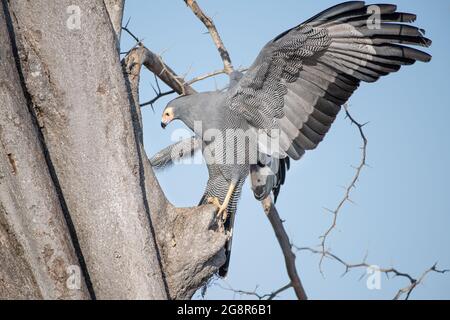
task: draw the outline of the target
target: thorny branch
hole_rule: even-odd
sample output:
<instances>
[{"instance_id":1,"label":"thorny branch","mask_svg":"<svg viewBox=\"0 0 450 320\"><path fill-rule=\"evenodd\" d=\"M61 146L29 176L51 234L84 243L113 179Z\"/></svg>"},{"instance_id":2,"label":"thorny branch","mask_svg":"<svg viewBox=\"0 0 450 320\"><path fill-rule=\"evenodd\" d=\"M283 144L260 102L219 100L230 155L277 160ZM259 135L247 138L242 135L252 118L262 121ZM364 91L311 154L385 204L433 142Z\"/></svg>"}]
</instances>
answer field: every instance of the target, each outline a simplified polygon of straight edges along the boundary
<instances>
[{"instance_id":1,"label":"thorny branch","mask_svg":"<svg viewBox=\"0 0 450 320\"><path fill-rule=\"evenodd\" d=\"M213 41L217 48L223 62L224 67L223 72L230 75L233 71L233 66L231 62L230 56L227 50L224 45L212 19L205 14L199 6L195 0L184 0L186 4L201 21L206 27L208 31L211 36Z\"/></svg>"},{"instance_id":2,"label":"thorny branch","mask_svg":"<svg viewBox=\"0 0 450 320\"><path fill-rule=\"evenodd\" d=\"M130 35L137 43L132 49L124 53L126 58L134 55L134 59L139 59L133 62L138 65L143 65L151 72L177 93L183 95L197 93L184 79L176 74L170 67L166 65L161 56L151 51L151 50L144 46L143 41L141 40L129 30L128 25L129 19L127 23L122 29ZM160 88L157 96L162 94ZM157 97L153 103L161 97ZM150 102L145 105L151 104ZM163 95L170 94L167 93ZM157 85L159 87L158 82Z\"/></svg>"},{"instance_id":3,"label":"thorny branch","mask_svg":"<svg viewBox=\"0 0 450 320\"><path fill-rule=\"evenodd\" d=\"M339 214L346 202L352 202L350 195L352 190L356 188L356 184L360 177L362 170L366 165L367 149L368 141L362 128L368 123L361 124L353 118L348 109L348 105L345 103L343 107L346 113L346 117L350 120L352 124L356 125L360 134L362 141L361 154L361 160L359 164L355 169L355 174L352 179L349 185L345 189L344 197L342 199L334 210L327 209L333 216L333 220L331 224L324 234L320 237L321 241L320 245L322 254L319 264L320 271L322 272L322 263L327 251L326 248L326 242L328 238L331 233L336 227Z\"/></svg>"},{"instance_id":4,"label":"thorny branch","mask_svg":"<svg viewBox=\"0 0 450 320\"><path fill-rule=\"evenodd\" d=\"M187 80L187 84L191 85L197 82L204 80L208 78L217 76L218 75L226 73L225 70L221 69L222 70L218 70L211 72L207 73L203 75L198 76L188 81ZM239 72L243 72L247 71L247 68L239 68L238 70Z\"/></svg>"},{"instance_id":5,"label":"thorny branch","mask_svg":"<svg viewBox=\"0 0 450 320\"><path fill-rule=\"evenodd\" d=\"M291 283L288 283L288 284L270 293L262 294L258 293L257 291L258 287L257 287L252 291L248 290L241 290L235 289L228 285L225 287L219 284L217 285L221 288L228 291L231 291L236 294L240 295L253 296L260 300L272 300L278 296L281 293L286 290L291 288L292 287Z\"/></svg>"},{"instance_id":6,"label":"thorny branch","mask_svg":"<svg viewBox=\"0 0 450 320\"><path fill-rule=\"evenodd\" d=\"M212 72L207 73L203 75L198 76L188 81L187 84L192 85L192 84L206 79L212 77L222 74L226 73L225 72L222 68L221 70L217 70Z\"/></svg>"},{"instance_id":7,"label":"thorny branch","mask_svg":"<svg viewBox=\"0 0 450 320\"><path fill-rule=\"evenodd\" d=\"M423 272L417 279L407 273L402 272L397 269L393 267L387 268L381 268L367 262L367 255L361 262L357 263L349 263L329 251L325 252L308 247L298 247L294 245L293 247L295 248L297 252L307 251L308 252L321 255L321 257L328 258L337 262L344 266L345 270L342 276L344 276L354 269L371 268L375 271L385 274L388 278L392 275L394 277L400 277L405 278L409 281L409 285L408 285L403 288L399 289L393 299L396 300L400 299L405 294L405 300L409 299L410 295L417 286L423 282L427 275L431 272L439 273L443 274L449 272L450 270L445 269L441 270L437 268L437 262L431 267Z\"/></svg>"},{"instance_id":8,"label":"thorny branch","mask_svg":"<svg viewBox=\"0 0 450 320\"><path fill-rule=\"evenodd\" d=\"M187 81L182 77L176 74L170 67L166 65L161 56L154 53L146 47L144 45L142 39L140 39L128 28L129 20L128 20L127 24L121 28L136 41L136 45L132 49L127 52L122 53L129 57L132 52L136 52L142 61L136 62L136 63L145 65L149 71L150 71L156 76L172 89L164 92L160 88L158 80L154 80L158 89L152 88L155 92L155 97L151 99L151 100L141 104L142 107L149 105L153 106L160 98L173 93L177 93L181 95L191 94L196 92L191 85L199 81L225 73L225 69L219 70L198 76L192 79Z\"/></svg>"},{"instance_id":9,"label":"thorny branch","mask_svg":"<svg viewBox=\"0 0 450 320\"><path fill-rule=\"evenodd\" d=\"M157 89L155 89L152 85L152 89L154 90L156 96L154 98L147 102L140 104L140 107L143 107L149 105L153 108L154 104L156 101L165 96L175 93L175 90L171 90L163 92L162 91L159 85L159 83L158 79L156 75L154 75Z\"/></svg>"},{"instance_id":10,"label":"thorny branch","mask_svg":"<svg viewBox=\"0 0 450 320\"><path fill-rule=\"evenodd\" d=\"M292 287L294 290L298 299L301 300L307 300L307 296L299 276L297 270L295 263L296 257L292 250L292 246L290 242L289 238L284 228L283 223L273 202L270 196L262 201L263 207L266 214L271 224L281 248L284 256L285 262L286 267L288 275L291 281L287 288ZM278 293L282 291L277 290Z\"/></svg>"}]
</instances>

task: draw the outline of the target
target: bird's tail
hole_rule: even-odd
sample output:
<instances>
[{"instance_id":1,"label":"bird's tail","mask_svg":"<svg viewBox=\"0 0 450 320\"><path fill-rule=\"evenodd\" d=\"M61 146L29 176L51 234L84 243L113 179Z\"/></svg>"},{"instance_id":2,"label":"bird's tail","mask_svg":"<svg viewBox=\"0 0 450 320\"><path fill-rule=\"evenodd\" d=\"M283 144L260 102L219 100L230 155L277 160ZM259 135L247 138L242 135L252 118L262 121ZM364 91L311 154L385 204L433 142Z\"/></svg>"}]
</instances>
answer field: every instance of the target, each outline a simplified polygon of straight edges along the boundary
<instances>
[{"instance_id":1,"label":"bird's tail","mask_svg":"<svg viewBox=\"0 0 450 320\"><path fill-rule=\"evenodd\" d=\"M229 233L229 237L225 244L225 252L226 260L224 265L220 268L218 273L220 277L226 277L228 270L230 262L231 253L232 245L233 230L236 211L235 212L235 208L233 212L229 212L226 220L224 224L225 230Z\"/></svg>"},{"instance_id":2,"label":"bird's tail","mask_svg":"<svg viewBox=\"0 0 450 320\"><path fill-rule=\"evenodd\" d=\"M220 277L226 277L229 267L231 254L234 223L236 214L237 205L240 195L242 187L243 182L237 183L237 185L228 205L227 210L227 217L224 223L224 228L228 235L228 239L224 245L226 261L220 268L218 273ZM207 190L201 199L199 205L207 204L210 197L215 197L222 203L224 200L228 186L226 183L224 190L219 190L212 188L207 188ZM217 183L213 184L216 187L223 184Z\"/></svg>"}]
</instances>

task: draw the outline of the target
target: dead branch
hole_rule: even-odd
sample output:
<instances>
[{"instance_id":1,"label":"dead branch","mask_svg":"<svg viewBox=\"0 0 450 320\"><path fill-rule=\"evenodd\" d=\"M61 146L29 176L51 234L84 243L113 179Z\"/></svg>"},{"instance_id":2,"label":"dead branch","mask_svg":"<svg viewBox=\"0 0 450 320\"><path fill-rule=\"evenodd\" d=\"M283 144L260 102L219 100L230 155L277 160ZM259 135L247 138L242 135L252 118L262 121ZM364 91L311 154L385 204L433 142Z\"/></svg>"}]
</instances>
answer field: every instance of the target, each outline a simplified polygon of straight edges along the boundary
<instances>
[{"instance_id":1,"label":"dead branch","mask_svg":"<svg viewBox=\"0 0 450 320\"><path fill-rule=\"evenodd\" d=\"M218 70L201 75L194 78L188 81L187 80L187 84L191 85L195 83L209 78L214 77L218 75L226 73L224 69L220 69L222 70ZM240 72L244 72L247 71L247 68L241 68L236 71Z\"/></svg>"},{"instance_id":2,"label":"dead branch","mask_svg":"<svg viewBox=\"0 0 450 320\"><path fill-rule=\"evenodd\" d=\"M345 103L343 107L346 113L346 117L350 120L352 124L356 125L362 140L361 154L361 160L359 164L355 169L355 174L352 179L349 185L345 189L344 196L334 210L326 209L333 215L333 219L331 224L324 234L320 237L321 241L320 245L323 255L319 263L320 270L322 271L322 263L326 253L326 242L328 238L332 231L336 228L337 224L338 216L341 210L346 202L352 202L350 197L351 191L355 188L361 174L362 169L366 166L367 147L368 141L364 133L363 128L366 124L361 124L353 118L348 109L348 105Z\"/></svg>"},{"instance_id":3,"label":"dead branch","mask_svg":"<svg viewBox=\"0 0 450 320\"><path fill-rule=\"evenodd\" d=\"M225 70L221 69L222 70L218 70L211 72L207 73L203 75L198 76L188 81L187 84L192 85L192 84L206 79L212 77L225 73Z\"/></svg>"},{"instance_id":4,"label":"dead branch","mask_svg":"<svg viewBox=\"0 0 450 320\"><path fill-rule=\"evenodd\" d=\"M208 31L212 38L212 39L218 50L221 58L223 62L224 67L223 71L227 74L231 74L234 69L231 62L230 56L227 50L224 45L212 19L206 15L198 5L195 0L184 0L186 4L192 11L200 20L206 27Z\"/></svg>"},{"instance_id":5,"label":"dead branch","mask_svg":"<svg viewBox=\"0 0 450 320\"><path fill-rule=\"evenodd\" d=\"M126 32L127 32L127 34L131 36L136 42L136 44L142 43L142 39L140 39L132 32L131 31L128 27L129 21L130 23L131 18L129 18L125 26L122 26L122 30Z\"/></svg>"},{"instance_id":6,"label":"dead branch","mask_svg":"<svg viewBox=\"0 0 450 320\"><path fill-rule=\"evenodd\" d=\"M279 294L288 289L292 287L292 283L288 283L288 284L272 292L264 294L261 294L257 292L258 287L256 287L253 291L247 290L241 290L232 288L231 286L227 284L227 288L219 284L217 285L221 288L228 291L232 291L234 293L239 295L252 296L257 298L260 300L272 300L278 296Z\"/></svg>"},{"instance_id":7,"label":"dead branch","mask_svg":"<svg viewBox=\"0 0 450 320\"><path fill-rule=\"evenodd\" d=\"M450 270L445 269L441 270L437 268L437 262L431 267L423 272L417 279L407 273L399 271L399 270L393 267L387 268L377 267L373 264L368 263L365 256L362 262L354 263L349 263L329 251L324 252L321 250L317 250L313 248L307 247L298 247L293 245L297 252L301 252L304 251L319 255L326 258L333 260L339 263L344 266L345 270L342 276L344 276L354 269L368 268L372 268L381 273L383 273L389 278L392 274L394 278L395 277L401 277L406 279L409 281L409 285L408 285L403 288L399 289L393 299L396 300L400 299L405 294L405 300L409 299L410 295L417 286L423 282L427 275L431 272L439 273L443 274L449 272Z\"/></svg>"},{"instance_id":8,"label":"dead branch","mask_svg":"<svg viewBox=\"0 0 450 320\"><path fill-rule=\"evenodd\" d=\"M190 94L196 93L196 91L174 72L170 67L165 64L160 56L154 53L143 45L141 42L136 47L131 50L128 55L132 55L138 59L133 62L142 65L143 65L176 92L181 95Z\"/></svg>"},{"instance_id":9,"label":"dead branch","mask_svg":"<svg viewBox=\"0 0 450 320\"><path fill-rule=\"evenodd\" d=\"M432 272L444 274L445 273L450 272L450 270L448 269L442 269L444 270L437 269L437 263L430 268L423 272L421 276L416 280L411 280L411 281L410 285L403 288L398 291L394 298L394 300L396 300L400 299L402 295L406 295L404 300L408 300L411 294L416 287L420 284L422 284L425 278L428 274Z\"/></svg>"},{"instance_id":10,"label":"dead branch","mask_svg":"<svg viewBox=\"0 0 450 320\"><path fill-rule=\"evenodd\" d=\"M165 96L176 92L181 95L184 95L196 93L195 89L192 88L192 84L227 72L223 69L218 70L201 75L187 81L182 77L178 75L169 67L165 64L161 56L154 53L143 45L142 39L140 39L128 28L129 20L126 25L121 28L136 41L136 46L127 52L125 52L126 56L130 56L131 51L138 51L139 64L147 67L149 71L150 71L172 89L164 92L160 89L158 81L156 79L157 90L153 89L155 92L155 97L148 101L140 105L143 107L149 105L153 106L159 99ZM245 72L245 68L238 71Z\"/></svg>"},{"instance_id":11,"label":"dead branch","mask_svg":"<svg viewBox=\"0 0 450 320\"><path fill-rule=\"evenodd\" d=\"M155 75L154 74L156 86L156 90L152 85L152 89L153 89L155 93L155 97L150 100L147 102L140 104L140 107L143 107L149 105L154 109L154 104L161 98L168 95L175 93L175 90L171 90L163 92L160 87L158 77Z\"/></svg>"},{"instance_id":12,"label":"dead branch","mask_svg":"<svg viewBox=\"0 0 450 320\"><path fill-rule=\"evenodd\" d=\"M299 300L307 300L307 296L304 289L300 279L298 275L295 263L295 255L292 251L292 247L287 234L285 230L282 222L270 196L262 200L263 207L266 214L272 226L283 253L288 274L291 281L290 285L291 285L295 292Z\"/></svg>"}]
</instances>

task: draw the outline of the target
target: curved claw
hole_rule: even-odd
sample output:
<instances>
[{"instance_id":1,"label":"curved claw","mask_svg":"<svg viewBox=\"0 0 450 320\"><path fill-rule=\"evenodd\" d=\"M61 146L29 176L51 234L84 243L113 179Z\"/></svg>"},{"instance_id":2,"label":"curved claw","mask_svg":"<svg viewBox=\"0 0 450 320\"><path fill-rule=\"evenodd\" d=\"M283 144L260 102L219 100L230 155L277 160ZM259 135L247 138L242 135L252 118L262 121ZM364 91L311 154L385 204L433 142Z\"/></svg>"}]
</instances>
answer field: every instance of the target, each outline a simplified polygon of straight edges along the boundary
<instances>
[{"instance_id":1,"label":"curved claw","mask_svg":"<svg viewBox=\"0 0 450 320\"><path fill-rule=\"evenodd\" d=\"M227 207L225 203L223 204L221 204L219 199L216 197L208 197L207 199L207 203L212 204L216 206L218 210L217 215L217 217L221 218L222 220L226 220L226 219L228 215L227 211Z\"/></svg>"},{"instance_id":2,"label":"curved claw","mask_svg":"<svg viewBox=\"0 0 450 320\"><path fill-rule=\"evenodd\" d=\"M206 200L206 201L208 204L212 204L217 207L218 210L220 210L222 206L219 199L216 197L208 197Z\"/></svg>"}]
</instances>

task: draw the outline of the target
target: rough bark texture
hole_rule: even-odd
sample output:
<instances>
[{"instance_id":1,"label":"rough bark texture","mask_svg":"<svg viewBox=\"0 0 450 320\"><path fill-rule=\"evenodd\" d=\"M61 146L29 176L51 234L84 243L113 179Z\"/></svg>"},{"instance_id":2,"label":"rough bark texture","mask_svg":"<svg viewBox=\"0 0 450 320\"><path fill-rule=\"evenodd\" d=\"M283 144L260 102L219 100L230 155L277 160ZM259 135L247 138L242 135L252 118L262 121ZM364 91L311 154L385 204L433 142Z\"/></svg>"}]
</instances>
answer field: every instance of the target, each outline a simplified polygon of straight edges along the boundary
<instances>
[{"instance_id":1,"label":"rough bark texture","mask_svg":"<svg viewBox=\"0 0 450 320\"><path fill-rule=\"evenodd\" d=\"M149 223L149 214L143 195L144 189L140 179L141 165L130 116L130 103L115 46L115 37L103 1L62 1L52 2L53 10L49 10L47 1L18 1L9 4L15 32L18 40L26 85L31 97L67 206L72 218L97 298L166 298L163 280ZM63 26L67 19L66 8L71 5L77 5L82 9L81 30L72 30Z\"/></svg>"},{"instance_id":2,"label":"rough bark texture","mask_svg":"<svg viewBox=\"0 0 450 320\"><path fill-rule=\"evenodd\" d=\"M142 63L151 68L151 63L163 68L156 56L134 56L135 50L122 66L117 51L124 1L76 0L44 1L2 0L0 9L0 149L0 298L91 299L188 299L223 265L226 236L216 218L214 205L195 208L176 208L168 202L157 181L143 147L142 125L138 95L139 75ZM67 267L80 266L82 271L79 289L69 289ZM67 24L73 14L80 14L79 27ZM194 92L190 86L180 82L179 90L185 93ZM164 69L169 74L176 77L171 70Z\"/></svg>"},{"instance_id":3,"label":"rough bark texture","mask_svg":"<svg viewBox=\"0 0 450 320\"><path fill-rule=\"evenodd\" d=\"M47 167L44 154L37 127L33 121L28 109L14 59L5 17L2 9L0 13L0 41L2 45L0 53L0 131L1 152L0 157L0 297L7 298L85 299L89 297L82 278L80 290L70 290L66 285L68 266L79 264L74 251L58 197Z\"/></svg>"},{"instance_id":4,"label":"rough bark texture","mask_svg":"<svg viewBox=\"0 0 450 320\"><path fill-rule=\"evenodd\" d=\"M125 0L104 0L105 5L109 15L117 40L117 48L120 49L120 42L122 27L122 22L125 3Z\"/></svg>"}]
</instances>

